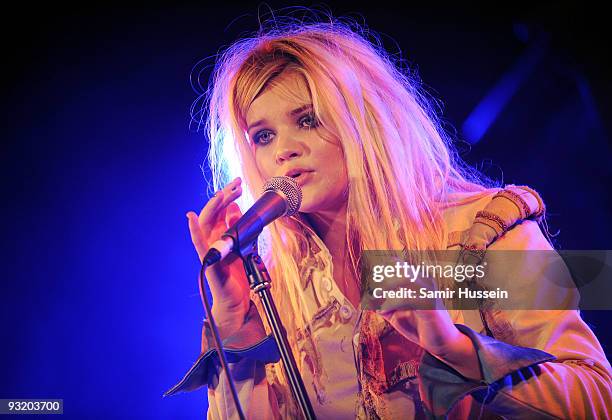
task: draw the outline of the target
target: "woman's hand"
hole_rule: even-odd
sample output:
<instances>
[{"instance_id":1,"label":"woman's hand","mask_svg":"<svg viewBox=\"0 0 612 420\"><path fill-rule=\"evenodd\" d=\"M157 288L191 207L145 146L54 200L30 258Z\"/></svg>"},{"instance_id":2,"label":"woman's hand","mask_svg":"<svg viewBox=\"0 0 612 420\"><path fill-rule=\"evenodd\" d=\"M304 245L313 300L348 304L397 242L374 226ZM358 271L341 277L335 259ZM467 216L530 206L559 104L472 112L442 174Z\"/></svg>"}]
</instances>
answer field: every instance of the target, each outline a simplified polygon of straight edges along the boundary
<instances>
[{"instance_id":1,"label":"woman's hand","mask_svg":"<svg viewBox=\"0 0 612 420\"><path fill-rule=\"evenodd\" d=\"M433 355L437 356L452 352L452 349L459 335L462 335L452 322L447 311L443 309L430 310L416 309L397 309L395 310L381 311L377 312L386 320L400 333L405 337Z\"/></svg>"},{"instance_id":2,"label":"woman's hand","mask_svg":"<svg viewBox=\"0 0 612 420\"><path fill-rule=\"evenodd\" d=\"M227 337L239 329L249 308L249 286L244 271L242 261L232 253L223 260L206 269L206 275L213 299L212 312L222 337ZM212 243L219 239L226 230L242 216L238 205L234 202L242 193L240 178L236 178L224 188L216 193L203 208L199 215L191 211L187 215L191 239L201 261ZM199 289L202 295L204 290Z\"/></svg>"},{"instance_id":3,"label":"woman's hand","mask_svg":"<svg viewBox=\"0 0 612 420\"><path fill-rule=\"evenodd\" d=\"M452 321L441 299L437 298L426 299L417 297L412 304L393 307L393 303L387 305L386 301L378 312L392 327L406 338L415 343L435 357L452 367L468 379L480 380L482 376L476 352L470 339L458 330ZM430 291L437 290L432 280L419 279L411 285L416 291L423 285Z\"/></svg>"}]
</instances>

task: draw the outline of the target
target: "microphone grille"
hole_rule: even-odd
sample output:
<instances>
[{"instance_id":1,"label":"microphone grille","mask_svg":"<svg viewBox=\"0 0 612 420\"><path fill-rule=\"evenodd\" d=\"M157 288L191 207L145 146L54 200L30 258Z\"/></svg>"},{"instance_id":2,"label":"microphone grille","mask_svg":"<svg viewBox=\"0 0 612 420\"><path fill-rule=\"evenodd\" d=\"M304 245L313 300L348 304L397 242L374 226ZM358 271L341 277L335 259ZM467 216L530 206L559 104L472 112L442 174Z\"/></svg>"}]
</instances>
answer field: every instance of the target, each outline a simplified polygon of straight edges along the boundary
<instances>
[{"instance_id":1,"label":"microphone grille","mask_svg":"<svg viewBox=\"0 0 612 420\"><path fill-rule=\"evenodd\" d=\"M263 190L265 192L270 190L281 191L287 198L287 208L285 216L291 216L298 212L302 199L302 193L301 189L297 183L293 178L285 176L271 177L264 185Z\"/></svg>"}]
</instances>

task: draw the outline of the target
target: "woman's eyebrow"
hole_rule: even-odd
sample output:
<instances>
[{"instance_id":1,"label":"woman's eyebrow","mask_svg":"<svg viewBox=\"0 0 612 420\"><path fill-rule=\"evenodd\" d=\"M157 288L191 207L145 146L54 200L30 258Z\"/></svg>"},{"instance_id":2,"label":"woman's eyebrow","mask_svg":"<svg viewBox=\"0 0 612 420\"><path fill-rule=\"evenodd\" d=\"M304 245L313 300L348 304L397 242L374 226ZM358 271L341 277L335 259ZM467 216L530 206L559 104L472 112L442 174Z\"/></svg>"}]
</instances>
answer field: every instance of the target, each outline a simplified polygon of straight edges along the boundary
<instances>
[{"instance_id":1,"label":"woman's eyebrow","mask_svg":"<svg viewBox=\"0 0 612 420\"><path fill-rule=\"evenodd\" d=\"M299 114L307 110L309 110L313 108L312 104L305 104L288 112L289 117L290 116L294 116ZM265 118L256 121L247 127L247 132L250 132L251 129L258 126L263 125L267 122Z\"/></svg>"},{"instance_id":2,"label":"woman's eyebrow","mask_svg":"<svg viewBox=\"0 0 612 420\"><path fill-rule=\"evenodd\" d=\"M265 124L266 120L265 119L261 119L248 126L246 131L249 132L252 128Z\"/></svg>"},{"instance_id":3,"label":"woman's eyebrow","mask_svg":"<svg viewBox=\"0 0 612 420\"><path fill-rule=\"evenodd\" d=\"M289 115L292 116L294 116L301 113L306 110L312 109L312 104L305 104L291 111L290 111Z\"/></svg>"}]
</instances>

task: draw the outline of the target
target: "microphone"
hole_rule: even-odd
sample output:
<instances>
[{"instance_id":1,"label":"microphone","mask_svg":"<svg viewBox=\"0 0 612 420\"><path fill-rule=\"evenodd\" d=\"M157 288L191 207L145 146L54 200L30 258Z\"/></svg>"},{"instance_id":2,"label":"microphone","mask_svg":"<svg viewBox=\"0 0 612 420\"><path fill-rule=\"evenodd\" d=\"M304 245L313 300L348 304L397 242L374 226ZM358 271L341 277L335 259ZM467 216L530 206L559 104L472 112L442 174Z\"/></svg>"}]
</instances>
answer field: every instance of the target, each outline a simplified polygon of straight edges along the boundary
<instances>
[{"instance_id":1,"label":"microphone","mask_svg":"<svg viewBox=\"0 0 612 420\"><path fill-rule=\"evenodd\" d=\"M271 177L264 185L262 195L237 222L224 233L219 240L213 243L202 262L209 266L223 259L231 252L236 252L240 254L246 253L253 244L265 226L282 216L292 216L299 210L302 198L302 192L296 181L291 176Z\"/></svg>"}]
</instances>

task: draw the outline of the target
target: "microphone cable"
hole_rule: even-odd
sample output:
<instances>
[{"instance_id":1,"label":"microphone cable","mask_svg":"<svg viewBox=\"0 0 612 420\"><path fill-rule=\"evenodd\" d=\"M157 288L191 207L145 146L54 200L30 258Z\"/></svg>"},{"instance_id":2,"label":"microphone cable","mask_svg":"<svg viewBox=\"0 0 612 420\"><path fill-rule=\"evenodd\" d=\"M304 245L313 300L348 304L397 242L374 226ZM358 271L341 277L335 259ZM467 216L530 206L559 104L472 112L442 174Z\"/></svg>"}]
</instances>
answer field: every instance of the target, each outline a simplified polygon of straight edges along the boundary
<instances>
[{"instance_id":1,"label":"microphone cable","mask_svg":"<svg viewBox=\"0 0 612 420\"><path fill-rule=\"evenodd\" d=\"M273 177L266 182L263 189L265 195L269 192L275 192L272 195L268 194L266 200L261 198L240 218L247 220L246 227L241 241L247 243L251 240L255 240L265 225L282 216L290 216L296 213L301 205L302 193L298 184L292 177L283 176L279 177ZM213 245L208 251L203 259L199 277L200 294L213 335L213 341L223 370L225 370L230 389L240 420L245 420L236 389L231 376L217 327L212 314L212 310L205 291L206 269L219 261L232 250L227 243L221 242L219 249ZM232 248L239 243L240 230L236 226L238 222L225 233L234 241ZM263 222L259 212L264 212ZM266 222L259 227L257 223ZM281 203L285 204L280 208Z\"/></svg>"},{"instance_id":2,"label":"microphone cable","mask_svg":"<svg viewBox=\"0 0 612 420\"><path fill-rule=\"evenodd\" d=\"M211 327L214 345L222 367L226 374L226 376L235 406L237 412L240 420L245 420L245 417L241 407L235 385L230 373L227 360L224 353L222 343L219 334L218 329L213 317L210 303L206 294L204 279L208 283L205 273L206 269L220 258L220 253L214 249L210 251L216 251L217 255L212 254L209 258L205 258L203 262L199 277L199 282L201 299L205 309L207 319Z\"/></svg>"}]
</instances>

